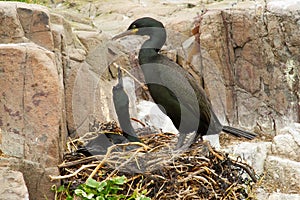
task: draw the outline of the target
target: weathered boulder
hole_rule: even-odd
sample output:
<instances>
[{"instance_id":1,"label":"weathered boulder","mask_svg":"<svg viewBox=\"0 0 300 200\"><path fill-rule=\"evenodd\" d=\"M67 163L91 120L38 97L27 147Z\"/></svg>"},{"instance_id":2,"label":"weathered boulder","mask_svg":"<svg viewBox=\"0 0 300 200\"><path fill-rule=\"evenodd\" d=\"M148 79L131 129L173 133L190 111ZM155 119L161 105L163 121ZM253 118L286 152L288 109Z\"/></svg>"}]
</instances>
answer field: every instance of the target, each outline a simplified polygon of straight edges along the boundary
<instances>
[{"instance_id":1,"label":"weathered boulder","mask_svg":"<svg viewBox=\"0 0 300 200\"><path fill-rule=\"evenodd\" d=\"M227 147L226 151L235 156L237 156L244 160L251 166L252 166L258 175L262 175L265 169L265 160L266 160L271 148L271 142L262 142L254 143L248 142L244 142L239 144L233 145Z\"/></svg>"},{"instance_id":2,"label":"weathered boulder","mask_svg":"<svg viewBox=\"0 0 300 200\"><path fill-rule=\"evenodd\" d=\"M53 53L45 49L34 44L23 43L18 45L12 44L0 45L1 75L0 81L1 89L0 108L2 109L0 117L1 139L0 147L2 152L7 156L18 158L20 161L11 167L24 173L24 177L28 187L32 199L40 199L45 194L49 193L49 189L53 183L50 183L47 175L58 173L57 165L61 157L64 148L65 134L64 128L65 124L64 120L63 87L60 76L58 72ZM6 162L5 158L0 158L0 162ZM29 184L33 182L37 184Z\"/></svg>"},{"instance_id":3,"label":"weathered boulder","mask_svg":"<svg viewBox=\"0 0 300 200\"><path fill-rule=\"evenodd\" d=\"M299 179L300 175L299 166L300 165L299 158L299 153L300 147L298 143L300 134L299 128L300 124L295 123L290 125L279 131L281 133L268 142L245 142L233 144L226 147L226 152L227 152L234 156L239 157L247 162L255 170L258 175L262 177L262 183L257 191L259 199L279 199L281 196L289 198L288 193L298 193L299 189ZM267 192L275 192L273 191L280 192L273 195ZM293 196L298 198L299 196Z\"/></svg>"},{"instance_id":4,"label":"weathered boulder","mask_svg":"<svg viewBox=\"0 0 300 200\"><path fill-rule=\"evenodd\" d=\"M276 191L283 193L299 193L300 189L300 162L296 162L288 159L289 158L281 158L277 156L268 156L265 163L265 187L272 191Z\"/></svg>"},{"instance_id":5,"label":"weathered boulder","mask_svg":"<svg viewBox=\"0 0 300 200\"><path fill-rule=\"evenodd\" d=\"M261 189L259 189L259 193L256 195L256 199L261 200L300 200L300 195L298 194L291 194L281 193L277 191L278 192L267 193Z\"/></svg>"},{"instance_id":6,"label":"weathered boulder","mask_svg":"<svg viewBox=\"0 0 300 200\"><path fill-rule=\"evenodd\" d=\"M47 8L42 6L28 4L22 3L4 2L0 2L1 29L0 34L1 35L0 42L3 43L12 43L27 42L31 41L52 51L54 47L52 33L50 29L49 12Z\"/></svg>"},{"instance_id":7,"label":"weathered boulder","mask_svg":"<svg viewBox=\"0 0 300 200\"><path fill-rule=\"evenodd\" d=\"M286 134L282 134L278 135L273 138L272 151L272 153L279 156L288 158L295 161L300 162L300 156L299 158L300 152L300 144L297 142L299 142L300 134L300 130L299 130L296 132L292 127L288 127L290 128L290 130L294 131L294 135L292 134L293 132L287 132Z\"/></svg>"},{"instance_id":8,"label":"weathered boulder","mask_svg":"<svg viewBox=\"0 0 300 200\"><path fill-rule=\"evenodd\" d=\"M2 43L9 43L17 41L18 42L25 42L26 40L24 30L23 30L17 15L15 4L10 4L6 2L0 2L0 22L1 26L0 33L1 36L0 41Z\"/></svg>"},{"instance_id":9,"label":"weathered boulder","mask_svg":"<svg viewBox=\"0 0 300 200\"><path fill-rule=\"evenodd\" d=\"M50 24L50 18L48 9L44 7L38 7L38 10L36 5L24 4L21 6L17 6L17 15L26 38L35 43L53 52L54 48L53 36L52 34Z\"/></svg>"},{"instance_id":10,"label":"weathered boulder","mask_svg":"<svg viewBox=\"0 0 300 200\"><path fill-rule=\"evenodd\" d=\"M267 200L300 200L300 195L296 194L286 194L277 192L273 192L268 198Z\"/></svg>"},{"instance_id":11,"label":"weathered boulder","mask_svg":"<svg viewBox=\"0 0 300 200\"><path fill-rule=\"evenodd\" d=\"M6 167L0 167L0 182L1 180L0 195L1 199L10 200L20 199L25 200L29 200L29 196L27 188L22 173L18 171L13 171Z\"/></svg>"}]
</instances>

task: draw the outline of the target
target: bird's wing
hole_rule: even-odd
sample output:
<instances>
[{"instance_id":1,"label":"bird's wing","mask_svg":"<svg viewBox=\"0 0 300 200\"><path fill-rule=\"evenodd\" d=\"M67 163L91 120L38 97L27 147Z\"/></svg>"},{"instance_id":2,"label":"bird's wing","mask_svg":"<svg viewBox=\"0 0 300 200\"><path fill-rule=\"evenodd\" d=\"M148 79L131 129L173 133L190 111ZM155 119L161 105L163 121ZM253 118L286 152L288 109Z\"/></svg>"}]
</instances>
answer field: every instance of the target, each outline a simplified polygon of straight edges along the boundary
<instances>
[{"instance_id":1,"label":"bird's wing","mask_svg":"<svg viewBox=\"0 0 300 200\"><path fill-rule=\"evenodd\" d=\"M183 106L195 115L195 117L200 118L199 113L202 115L206 115L207 119L210 119L210 114L211 116L210 109L211 109L210 104L203 89L199 86L193 77L186 71L176 63L163 56L160 57L164 57L159 60L163 60L162 65L160 68L160 78L163 84L168 85L170 90L175 91L173 95L176 95L177 98L180 97L179 102L180 100L181 105ZM206 106L202 106L199 109L199 102L206 102Z\"/></svg>"},{"instance_id":2,"label":"bird's wing","mask_svg":"<svg viewBox=\"0 0 300 200\"><path fill-rule=\"evenodd\" d=\"M163 58L161 63L159 66L159 73L162 86L163 85L167 87L171 91L173 92L169 94L175 96L179 102L181 107L188 110L192 113L193 113L194 117L199 117L199 107L197 95L187 76L186 75L186 71L183 69L177 64L173 62L167 58L162 56Z\"/></svg>"}]
</instances>

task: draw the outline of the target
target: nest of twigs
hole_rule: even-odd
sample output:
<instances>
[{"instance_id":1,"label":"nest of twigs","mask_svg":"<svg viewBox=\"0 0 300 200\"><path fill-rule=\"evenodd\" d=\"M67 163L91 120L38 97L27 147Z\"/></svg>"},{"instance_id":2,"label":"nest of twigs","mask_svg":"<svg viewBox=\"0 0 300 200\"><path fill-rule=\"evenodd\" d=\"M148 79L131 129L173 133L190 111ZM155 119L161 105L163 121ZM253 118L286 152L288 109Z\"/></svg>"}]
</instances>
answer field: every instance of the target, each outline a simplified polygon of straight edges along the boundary
<instances>
[{"instance_id":1,"label":"nest of twigs","mask_svg":"<svg viewBox=\"0 0 300 200\"><path fill-rule=\"evenodd\" d=\"M252 168L238 159L232 158L227 154L215 150L210 146L208 142L199 142L184 150L179 151L175 151L174 147L176 135L171 133L155 133L151 130L146 134L145 130L139 136L143 143L129 143L110 146L105 155L96 155L87 157L82 154L75 153L75 149L83 143L85 137L75 139L68 141L68 152L66 152L63 163L59 165L61 176L50 178L55 179L61 179L63 184L68 185L75 189L78 185L83 183L89 178L93 178L99 181L107 180L113 177L125 175L128 180L124 189L122 190L124 195L130 196L135 190L147 190L147 196L154 199L253 199L252 187L256 181L256 176ZM107 131L111 133L115 130L117 135L120 129L113 124ZM98 131L87 134L91 135L104 134L105 130Z\"/></svg>"}]
</instances>

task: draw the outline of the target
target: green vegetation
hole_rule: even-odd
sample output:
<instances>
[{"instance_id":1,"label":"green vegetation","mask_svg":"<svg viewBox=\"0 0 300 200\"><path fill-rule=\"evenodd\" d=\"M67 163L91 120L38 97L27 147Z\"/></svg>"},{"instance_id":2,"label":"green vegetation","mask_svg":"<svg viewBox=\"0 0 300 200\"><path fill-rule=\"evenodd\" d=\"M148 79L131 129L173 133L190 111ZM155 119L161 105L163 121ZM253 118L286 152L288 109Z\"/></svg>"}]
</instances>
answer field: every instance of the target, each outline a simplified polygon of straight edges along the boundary
<instances>
[{"instance_id":1,"label":"green vegetation","mask_svg":"<svg viewBox=\"0 0 300 200\"><path fill-rule=\"evenodd\" d=\"M111 179L99 182L93 179L88 179L86 183L79 185L73 192L72 190L73 195L71 195L71 191L69 189L69 185L66 189L63 185L56 189L56 186L53 186L52 189L56 193L55 200L63 200L61 199L69 200L73 200L76 196L83 200L150 200L150 198L145 196L147 192L147 190L140 191L136 189L130 196L127 193L127 191L124 191L125 185L128 179L124 176L118 176Z\"/></svg>"}]
</instances>

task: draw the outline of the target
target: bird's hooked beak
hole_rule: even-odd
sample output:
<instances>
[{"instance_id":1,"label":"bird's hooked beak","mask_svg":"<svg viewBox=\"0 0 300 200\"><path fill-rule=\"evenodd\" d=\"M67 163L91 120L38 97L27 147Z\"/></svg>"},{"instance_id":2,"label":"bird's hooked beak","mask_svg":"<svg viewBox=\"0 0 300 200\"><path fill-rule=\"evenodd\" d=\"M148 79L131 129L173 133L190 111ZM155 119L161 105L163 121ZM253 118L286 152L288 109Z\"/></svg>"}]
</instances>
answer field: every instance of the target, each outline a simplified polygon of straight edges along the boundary
<instances>
[{"instance_id":1,"label":"bird's hooked beak","mask_svg":"<svg viewBox=\"0 0 300 200\"><path fill-rule=\"evenodd\" d=\"M136 35L139 30L138 28L134 28L136 29L131 29L117 35L112 38L112 40L116 40L125 36L132 35Z\"/></svg>"}]
</instances>

